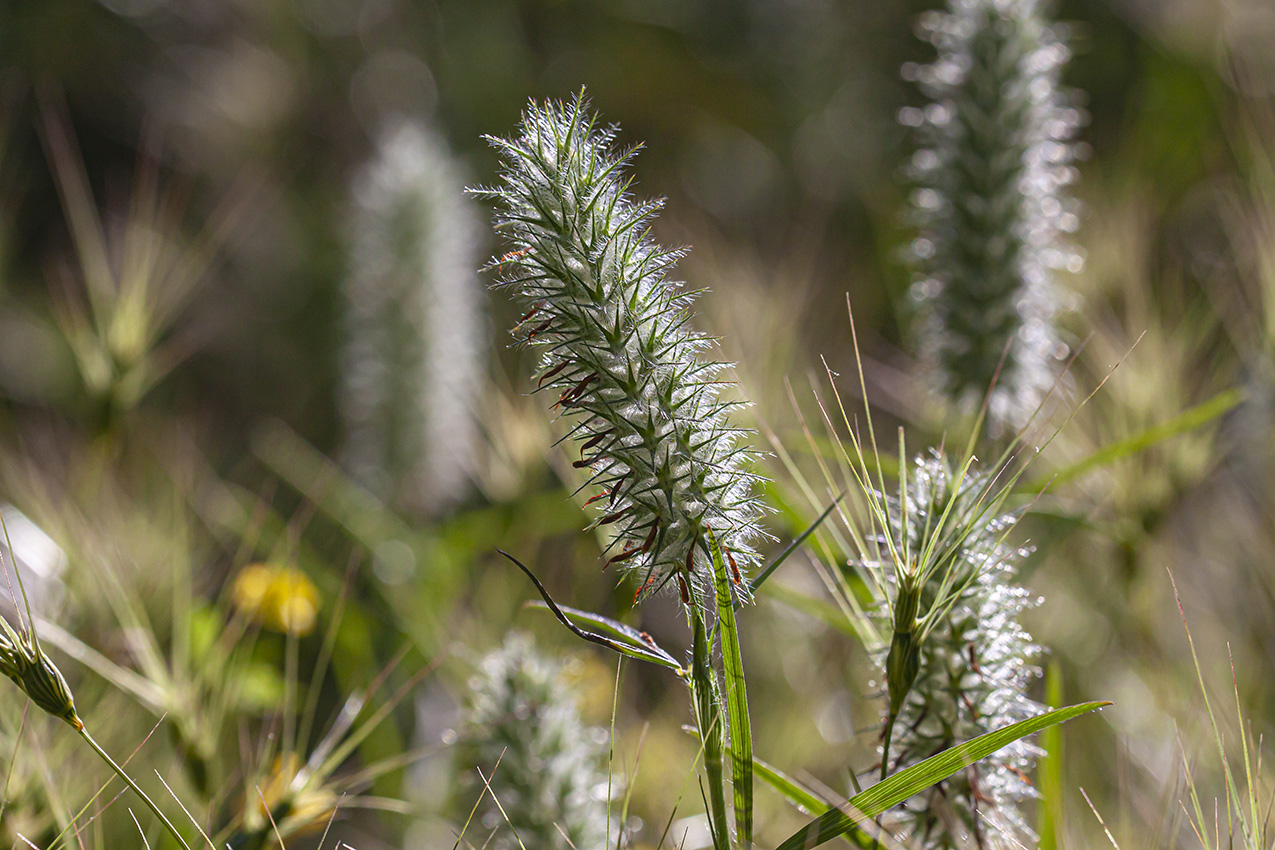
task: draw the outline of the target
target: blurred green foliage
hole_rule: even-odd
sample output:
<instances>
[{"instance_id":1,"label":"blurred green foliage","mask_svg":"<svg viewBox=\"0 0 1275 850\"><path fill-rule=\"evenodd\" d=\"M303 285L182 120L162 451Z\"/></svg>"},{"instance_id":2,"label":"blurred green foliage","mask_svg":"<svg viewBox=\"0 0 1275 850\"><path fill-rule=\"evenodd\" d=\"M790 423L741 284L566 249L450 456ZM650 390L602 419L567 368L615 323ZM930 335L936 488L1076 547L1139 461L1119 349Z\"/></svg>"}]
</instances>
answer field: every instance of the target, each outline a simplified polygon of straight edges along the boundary
<instances>
[{"instance_id":1,"label":"blurred green foliage","mask_svg":"<svg viewBox=\"0 0 1275 850\"><path fill-rule=\"evenodd\" d=\"M853 366L846 297L853 307L879 434L899 423L936 442L969 426L934 412L907 352L902 167L913 144L894 114L920 97L897 73L902 62L930 60L912 25L929 3L856 0L196 0L49 0L0 3L0 496L29 515L67 554L64 609L41 612L121 669L139 666L120 612L142 611L173 681L189 675L213 628L237 622L229 588L244 565L286 561L307 573L321 592L320 630L293 645L276 633L244 645L242 692L225 700L235 721L214 749L232 765L243 746L260 756L286 694L315 704L311 739L405 646L407 661L387 675L390 693L436 662L431 678L359 744L351 772L446 739L471 669L450 648L490 649L516 624L553 651L576 653L604 696L583 706L587 722L606 724L615 661L569 642L545 613L522 609L535 593L493 550L516 551L567 604L626 618L678 653L689 647L672 605L631 612L632 589L599 572L598 547L571 492L581 481L549 443L561 436L530 389L531 364L496 332L479 421L485 436L474 495L451 514L428 522L396 514L344 477L335 461L343 442L336 393L352 177L393 115L418 118L446 138L472 185L491 182L496 161L480 136L509 133L528 98L569 97L585 85L599 112L622 123L622 142L643 141L636 192L670 199L656 236L696 247L680 268L691 285L710 285L697 321L739 365L754 414L803 467L813 462L796 411L817 422L812 385L826 398L823 363L848 377ZM1041 498L1023 530L1035 548L1023 578L1045 598L1028 627L1052 654L1050 694L1117 702L1049 767L1051 847L1088 846L1104 838L1075 789L1084 786L1125 848L1173 831L1181 761L1175 723L1189 759L1211 747L1166 572L1177 578L1209 685L1226 686L1228 648L1253 735L1275 722L1275 495L1273 330L1275 266L1271 261L1275 12L1264 1L1136 3L1097 0L1059 4L1075 50L1065 81L1085 93L1089 117L1078 194L1087 206L1077 242L1089 256L1069 325L1076 402L1117 371L1036 462L1030 481L1049 476L1236 387L1242 401L1222 416L1066 483ZM757 756L847 797L851 767L872 761L880 724L869 658L834 624L816 574L796 557L740 619ZM84 299L86 277L49 147L59 129L72 134L110 255L122 248L138 179L151 168L173 204L147 225L165 248L188 253L212 218L235 210L193 287L155 337L164 359L149 390L104 416L64 331L68 306ZM637 843L657 840L696 752L685 698L660 670L624 667L615 769L634 771L631 810ZM449 844L465 815L445 807L446 758L395 764L361 784L368 797L408 797L410 818L350 814L342 840ZM95 788L95 775L52 729L26 722L37 752L75 779L50 784L36 762L17 761L2 832L47 842ZM125 698L88 665L58 660L112 753L131 752L165 708ZM788 539L813 518L780 463L773 464L776 533ZM757 801L758 841L778 841L803 820L762 788ZM180 725L169 742L142 749L135 776L181 773ZM261 821L245 786L216 797L217 827ZM18 739L19 697L4 695L0 756ZM87 834L132 836L118 807ZM95 591L108 574L130 587L129 607ZM491 328L514 325L513 306L491 298ZM248 760L262 777L288 772L282 757ZM329 647L322 630L344 593L344 616ZM182 616L171 603L182 586L201 600ZM190 773L174 790L196 796L203 780ZM333 675L310 680L329 654ZM699 810L690 793L676 817Z\"/></svg>"}]
</instances>

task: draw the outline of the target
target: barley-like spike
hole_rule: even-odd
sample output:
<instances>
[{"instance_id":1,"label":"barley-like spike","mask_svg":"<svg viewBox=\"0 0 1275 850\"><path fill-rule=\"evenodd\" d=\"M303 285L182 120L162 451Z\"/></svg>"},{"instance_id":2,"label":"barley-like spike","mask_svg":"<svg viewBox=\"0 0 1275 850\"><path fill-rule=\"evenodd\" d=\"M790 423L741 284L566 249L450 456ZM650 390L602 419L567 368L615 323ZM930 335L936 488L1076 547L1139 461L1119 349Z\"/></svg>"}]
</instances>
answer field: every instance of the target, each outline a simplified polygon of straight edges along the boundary
<instances>
[{"instance_id":1,"label":"barley-like spike","mask_svg":"<svg viewBox=\"0 0 1275 850\"><path fill-rule=\"evenodd\" d=\"M465 496L475 460L477 407L483 373L484 335L481 311L482 288L475 274L480 228L473 206L465 200L454 160L440 137L421 126L403 123L380 136L376 157L360 171L353 185L354 211L343 323L342 380L339 401L347 436L342 460L357 480L399 507L428 514L440 512ZM532 305L523 321L539 313L544 304Z\"/></svg>"},{"instance_id":2,"label":"barley-like spike","mask_svg":"<svg viewBox=\"0 0 1275 850\"><path fill-rule=\"evenodd\" d=\"M614 833L608 842L608 802L619 790L614 778L608 786L605 729L586 727L574 702L575 692L564 679L564 667L536 651L527 635L511 634L502 646L481 658L468 690L468 714L457 753L457 766L463 777L473 777L475 765L491 778L489 794L471 780L466 783L466 792L482 799L480 817L495 830L485 844L492 850L566 850L614 846ZM458 800L468 810L473 799Z\"/></svg>"}]
</instances>

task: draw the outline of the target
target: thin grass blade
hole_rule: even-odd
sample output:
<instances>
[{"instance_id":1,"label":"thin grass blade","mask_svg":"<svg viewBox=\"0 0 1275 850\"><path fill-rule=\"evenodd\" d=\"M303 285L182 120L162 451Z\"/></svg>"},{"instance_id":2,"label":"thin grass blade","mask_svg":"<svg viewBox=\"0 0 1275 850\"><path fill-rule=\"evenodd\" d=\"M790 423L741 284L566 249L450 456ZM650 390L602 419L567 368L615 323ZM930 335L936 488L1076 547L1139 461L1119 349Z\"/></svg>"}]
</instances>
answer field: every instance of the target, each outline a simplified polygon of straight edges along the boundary
<instances>
[{"instance_id":1,"label":"thin grass blade","mask_svg":"<svg viewBox=\"0 0 1275 850\"><path fill-rule=\"evenodd\" d=\"M1039 492L1046 484L1055 487L1079 478L1095 470L1132 456L1174 436L1196 429L1223 415L1245 400L1246 393L1237 388L1231 388L1165 421L1152 426L1136 434L1111 444L1041 480L1034 481L1022 488L1026 492Z\"/></svg>"},{"instance_id":2,"label":"thin grass blade","mask_svg":"<svg viewBox=\"0 0 1275 850\"><path fill-rule=\"evenodd\" d=\"M834 808L832 804L777 768L761 759L754 758L755 775L797 807L804 814L822 813ZM865 850L871 850L873 840L860 831L856 830L848 835L842 834L842 839Z\"/></svg>"},{"instance_id":3,"label":"thin grass blade","mask_svg":"<svg viewBox=\"0 0 1275 850\"><path fill-rule=\"evenodd\" d=\"M714 673L710 663L711 651L703 612L697 604L689 608L693 636L691 680L697 727L701 741L705 776L708 783L706 809L709 813L709 824L715 850L730 850L722 768L722 735L720 706ZM706 792L701 779L701 794Z\"/></svg>"},{"instance_id":4,"label":"thin grass blade","mask_svg":"<svg viewBox=\"0 0 1275 850\"><path fill-rule=\"evenodd\" d=\"M833 511L846 494L844 490L820 515L817 519L796 538L769 564L750 581L750 591L754 595L765 582L791 554L797 550L818 528ZM738 603L734 606L738 609L742 603Z\"/></svg>"},{"instance_id":5,"label":"thin grass blade","mask_svg":"<svg viewBox=\"0 0 1275 850\"><path fill-rule=\"evenodd\" d=\"M1040 744L1045 753L1038 763L1038 786L1040 790L1038 829L1040 836L1039 850L1058 850L1063 826L1063 743L1060 726L1053 726L1041 733ZM1053 706L1061 703L1063 694L1061 665L1054 661L1049 664L1045 674L1046 704Z\"/></svg>"}]
</instances>

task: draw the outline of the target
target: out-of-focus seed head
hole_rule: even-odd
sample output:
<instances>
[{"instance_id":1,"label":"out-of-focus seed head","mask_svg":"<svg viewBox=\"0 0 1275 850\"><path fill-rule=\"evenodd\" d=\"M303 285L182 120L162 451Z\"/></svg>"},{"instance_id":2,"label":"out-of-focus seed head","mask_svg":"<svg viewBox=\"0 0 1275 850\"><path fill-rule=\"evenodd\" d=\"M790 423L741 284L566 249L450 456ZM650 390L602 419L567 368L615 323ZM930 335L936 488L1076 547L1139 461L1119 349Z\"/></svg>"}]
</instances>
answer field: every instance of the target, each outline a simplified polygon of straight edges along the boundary
<instances>
[{"instance_id":1,"label":"out-of-focus seed head","mask_svg":"<svg viewBox=\"0 0 1275 850\"><path fill-rule=\"evenodd\" d=\"M908 250L914 274L912 295L922 315L917 334L927 367L948 399L966 408L979 404L994 383L987 415L993 431L1024 425L1056 382L1067 349L1054 324L1067 299L1055 283L1059 274L1079 272L1082 255L1065 239L1078 225L1077 206L1065 193L1077 175L1072 138L1083 117L1072 96L1059 88L1059 77L1069 54L1061 30L1045 21L1040 0L949 0L946 11L926 14L920 34L937 48L938 60L927 66L904 66L904 76L916 82L929 101L924 107L903 109L899 119L914 129L919 145L908 170L913 183L912 218L918 230Z\"/></svg>"},{"instance_id":2,"label":"out-of-focus seed head","mask_svg":"<svg viewBox=\"0 0 1275 850\"><path fill-rule=\"evenodd\" d=\"M551 850L607 846L608 802L619 790L613 777L608 789L605 730L586 726L577 708L575 691L564 682L563 667L537 652L526 635L513 634L500 647L481 658L470 684L468 713L455 760L467 792L483 793L483 786L474 772L476 766L491 783L478 816L487 833L494 830L489 846L494 850L517 850L521 847Z\"/></svg>"},{"instance_id":3,"label":"out-of-focus seed head","mask_svg":"<svg viewBox=\"0 0 1275 850\"><path fill-rule=\"evenodd\" d=\"M358 480L397 507L428 514L440 511L466 496L476 451L476 404L482 390L487 333L482 308L482 289L476 274L481 229L472 203L465 197L455 161L441 138L420 126L403 123L382 133L374 160L359 172L353 189L354 211L344 321L340 407L348 435L342 460Z\"/></svg>"}]
</instances>

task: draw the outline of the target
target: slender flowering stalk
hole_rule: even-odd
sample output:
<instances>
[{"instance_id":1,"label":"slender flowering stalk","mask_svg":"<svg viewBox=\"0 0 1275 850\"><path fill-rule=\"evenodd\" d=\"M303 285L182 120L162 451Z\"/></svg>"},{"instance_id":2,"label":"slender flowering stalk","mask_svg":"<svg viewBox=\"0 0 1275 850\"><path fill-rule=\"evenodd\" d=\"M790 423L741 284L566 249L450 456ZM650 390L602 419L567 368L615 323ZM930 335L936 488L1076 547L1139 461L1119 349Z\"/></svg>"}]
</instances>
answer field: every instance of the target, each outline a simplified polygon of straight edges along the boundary
<instances>
[{"instance_id":1,"label":"slender flowering stalk","mask_svg":"<svg viewBox=\"0 0 1275 850\"><path fill-rule=\"evenodd\" d=\"M904 67L904 77L915 80L930 102L924 109L908 108L900 113L903 124L915 127L920 146L911 162L913 216L920 231L908 250L914 271L913 297L923 312L919 330L922 352L946 395L961 406L980 402L994 384L987 415L993 431L1025 424L1057 379L1058 367L1066 351L1054 323L1063 301L1054 279L1060 271L1079 272L1082 257L1062 238L1078 225L1074 206L1063 191L1075 179L1073 135L1083 115L1057 83L1069 53L1059 30L1042 19L1045 0L949 0L947 12L932 12L922 20L922 34L939 52L933 65Z\"/></svg>"},{"instance_id":2,"label":"slender flowering stalk","mask_svg":"<svg viewBox=\"0 0 1275 850\"><path fill-rule=\"evenodd\" d=\"M0 617L0 671L24 692L34 705L49 716L63 721L75 729L89 746L130 789L134 791L161 821L172 836L187 850L189 846L174 825L152 800L90 734L79 716L67 681L58 668L44 652L34 627L34 621L20 576L19 581L27 616L21 635L5 618ZM13 552L6 525L0 520L7 548Z\"/></svg>"},{"instance_id":3,"label":"slender flowering stalk","mask_svg":"<svg viewBox=\"0 0 1275 850\"><path fill-rule=\"evenodd\" d=\"M954 469L942 454L918 457L892 520L894 534L910 553L923 551L935 530L946 526L960 531L944 547L948 552L942 580L925 581L918 587L918 608L943 614L925 623L915 647L911 684L892 710L897 712L892 740L887 740L886 766L891 774L950 747L1040 713L1044 708L1026 696L1027 685L1039 673L1033 662L1039 651L1017 620L1020 612L1036 603L1027 591L1013 583L1016 561L1025 553L1005 547L1003 540L1015 517L986 510L987 474ZM920 848L1012 848L1035 840L1018 805L1037 794L1027 779L1040 750L1021 739L932 787L887 818L887 823L900 839L911 839ZM900 589L908 579L893 567L885 567L886 580ZM884 666L888 682L894 683L893 645ZM893 624L897 619L897 605L886 614ZM951 598L936 608L936 602L946 594ZM896 590L896 600L907 595Z\"/></svg>"},{"instance_id":4,"label":"slender flowering stalk","mask_svg":"<svg viewBox=\"0 0 1275 850\"><path fill-rule=\"evenodd\" d=\"M432 513L463 497L472 470L475 442L475 403L481 389L484 334L480 287L476 276L479 224L471 203L465 198L453 159L442 140L419 126L404 124L382 136L376 158L358 175L353 192L356 205L346 299L340 406L348 434L343 460L359 481L402 507Z\"/></svg>"},{"instance_id":5,"label":"slender flowering stalk","mask_svg":"<svg viewBox=\"0 0 1275 850\"><path fill-rule=\"evenodd\" d=\"M541 353L537 388L557 395L553 408L575 420L569 434L579 442L578 468L588 469L600 515L593 525L615 528L605 565L620 564L640 576L639 598L676 582L684 602L713 596L706 533L710 529L725 548L739 596L748 596L744 575L759 559L753 547L761 508L754 488L758 477L745 468L752 454L742 443L747 432L726 423L726 411L741 403L721 398L723 364L701 358L711 340L689 328L692 299L669 275L682 252L658 247L647 232L661 202L632 200L623 172L633 152L615 151L615 128L599 128L581 96L571 103L533 104L524 114L518 137L489 139L504 158L500 186L482 192L503 207L497 223L512 250L493 264L505 273L497 285L512 290L526 310L514 333Z\"/></svg>"},{"instance_id":6,"label":"slender flowering stalk","mask_svg":"<svg viewBox=\"0 0 1275 850\"><path fill-rule=\"evenodd\" d=\"M576 706L574 690L564 687L562 666L537 653L526 635L512 634L500 647L483 657L470 684L468 714L456 761L470 792L482 792L483 784L473 772L476 766L490 786L479 815L487 831L496 830L488 846L493 850L599 848L608 846L608 804L618 789L609 784L605 762L607 730L586 727Z\"/></svg>"}]
</instances>

